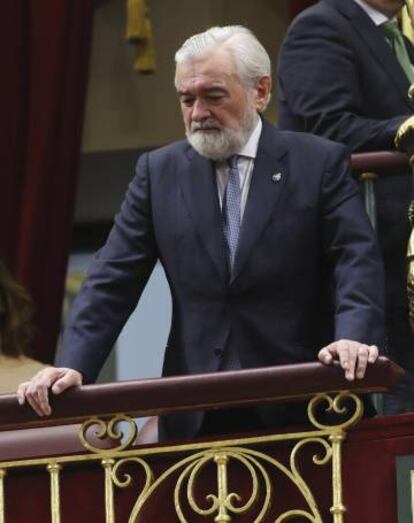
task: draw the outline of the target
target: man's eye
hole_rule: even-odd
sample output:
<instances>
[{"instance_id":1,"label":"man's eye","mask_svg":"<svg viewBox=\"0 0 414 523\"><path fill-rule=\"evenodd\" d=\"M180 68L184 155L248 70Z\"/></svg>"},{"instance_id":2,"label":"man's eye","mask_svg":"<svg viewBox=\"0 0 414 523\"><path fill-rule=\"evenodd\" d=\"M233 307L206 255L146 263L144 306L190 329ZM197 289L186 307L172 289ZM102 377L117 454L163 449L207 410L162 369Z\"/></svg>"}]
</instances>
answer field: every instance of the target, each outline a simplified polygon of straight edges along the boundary
<instances>
[{"instance_id":1,"label":"man's eye","mask_svg":"<svg viewBox=\"0 0 414 523\"><path fill-rule=\"evenodd\" d=\"M181 98L181 103L185 106L189 107L194 104L194 99L192 98Z\"/></svg>"},{"instance_id":2,"label":"man's eye","mask_svg":"<svg viewBox=\"0 0 414 523\"><path fill-rule=\"evenodd\" d=\"M208 101L212 103L216 103L220 102L223 98L223 96L221 95L212 95L208 97Z\"/></svg>"}]
</instances>

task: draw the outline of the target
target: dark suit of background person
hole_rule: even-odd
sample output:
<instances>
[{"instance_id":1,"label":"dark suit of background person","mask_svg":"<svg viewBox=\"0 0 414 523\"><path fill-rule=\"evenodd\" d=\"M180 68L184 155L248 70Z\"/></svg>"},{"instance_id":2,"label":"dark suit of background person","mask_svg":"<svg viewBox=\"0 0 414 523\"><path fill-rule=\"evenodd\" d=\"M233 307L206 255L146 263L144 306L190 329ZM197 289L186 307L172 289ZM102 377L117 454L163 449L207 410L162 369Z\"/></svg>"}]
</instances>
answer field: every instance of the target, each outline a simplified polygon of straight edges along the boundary
<instances>
[{"instance_id":1,"label":"dark suit of background person","mask_svg":"<svg viewBox=\"0 0 414 523\"><path fill-rule=\"evenodd\" d=\"M402 122L412 114L414 107L408 96L409 82L383 32L354 0L323 0L297 16L289 29L280 52L278 77L279 85L279 128L315 133L346 144L355 152L393 149L395 133ZM411 180L407 173L398 174L376 182L378 232L386 271L386 317L391 357L403 366L409 374L395 395L385 398L385 411L389 413L412 410L414 406L414 340L408 322L408 308L406 292L406 251L409 234L407 211L411 195ZM413 48L407 40L408 51L414 56Z\"/></svg>"},{"instance_id":2,"label":"dark suit of background person","mask_svg":"<svg viewBox=\"0 0 414 523\"><path fill-rule=\"evenodd\" d=\"M136 304L157 260L161 260L171 289L173 304L172 324L162 374L168 376L311 361L316 360L318 350L335 339L344 338L382 345L382 269L373 235L356 186L350 175L348 154L343 146L312 136L279 132L264 121L232 277L228 272L215 173L214 162L202 157L185 140L141 156L125 199L106 244L97 255L84 286L77 298L65 334L63 355L59 365L79 370L87 383L94 381L117 336ZM202 414L163 418L160 432L166 437L192 436L201 425ZM295 421L294 410L278 414L280 422ZM334 296L334 310L329 309L330 293Z\"/></svg>"}]
</instances>

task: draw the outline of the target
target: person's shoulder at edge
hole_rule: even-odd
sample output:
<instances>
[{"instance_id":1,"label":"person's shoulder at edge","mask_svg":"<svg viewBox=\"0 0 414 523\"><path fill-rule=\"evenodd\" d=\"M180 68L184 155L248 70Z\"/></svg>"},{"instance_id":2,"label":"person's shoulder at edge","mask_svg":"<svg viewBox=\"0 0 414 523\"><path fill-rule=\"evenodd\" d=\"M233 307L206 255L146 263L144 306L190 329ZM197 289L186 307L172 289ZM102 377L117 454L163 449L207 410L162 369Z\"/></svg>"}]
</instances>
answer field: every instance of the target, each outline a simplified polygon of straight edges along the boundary
<instances>
[{"instance_id":1,"label":"person's shoulder at edge","mask_svg":"<svg viewBox=\"0 0 414 523\"><path fill-rule=\"evenodd\" d=\"M290 26L293 26L304 21L308 22L310 20L323 20L327 18L330 20L337 19L337 20L342 19L344 15L358 13L363 11L354 0L318 0L313 4L299 12L293 19Z\"/></svg>"},{"instance_id":2,"label":"person's shoulder at edge","mask_svg":"<svg viewBox=\"0 0 414 523\"><path fill-rule=\"evenodd\" d=\"M353 36L352 24L350 24L348 19L332 5L325 1L318 1L317 3L300 12L292 21L289 26L282 44L282 48L294 36L296 38L307 35L319 38L328 32L330 36L336 39L346 38L346 35ZM322 35L320 34L322 29Z\"/></svg>"}]
</instances>

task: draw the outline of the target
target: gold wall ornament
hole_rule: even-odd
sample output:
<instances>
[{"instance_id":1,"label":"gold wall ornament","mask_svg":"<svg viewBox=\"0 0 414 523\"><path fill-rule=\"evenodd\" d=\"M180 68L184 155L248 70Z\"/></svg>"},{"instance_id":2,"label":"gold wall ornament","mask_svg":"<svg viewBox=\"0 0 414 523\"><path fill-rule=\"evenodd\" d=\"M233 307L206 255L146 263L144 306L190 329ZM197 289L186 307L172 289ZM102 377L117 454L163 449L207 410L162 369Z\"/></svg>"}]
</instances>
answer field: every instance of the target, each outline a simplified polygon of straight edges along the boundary
<instances>
[{"instance_id":1,"label":"gold wall ornament","mask_svg":"<svg viewBox=\"0 0 414 523\"><path fill-rule=\"evenodd\" d=\"M79 431L79 436L82 444L88 451L97 453L120 451L128 448L133 444L136 439L137 433L137 426L135 422L130 416L124 414L120 414L108 420L103 420L97 417L91 418L82 424ZM93 437L101 440L109 438L113 442L119 443L108 449L104 449L89 441ZM128 436L123 440L126 434L117 427L121 423L126 423L130 431Z\"/></svg>"},{"instance_id":2,"label":"gold wall ornament","mask_svg":"<svg viewBox=\"0 0 414 523\"><path fill-rule=\"evenodd\" d=\"M153 73L155 70L155 51L153 33L148 4L147 0L127 0L127 18L126 37L135 47L135 59L133 69L138 72L143 73Z\"/></svg>"}]
</instances>

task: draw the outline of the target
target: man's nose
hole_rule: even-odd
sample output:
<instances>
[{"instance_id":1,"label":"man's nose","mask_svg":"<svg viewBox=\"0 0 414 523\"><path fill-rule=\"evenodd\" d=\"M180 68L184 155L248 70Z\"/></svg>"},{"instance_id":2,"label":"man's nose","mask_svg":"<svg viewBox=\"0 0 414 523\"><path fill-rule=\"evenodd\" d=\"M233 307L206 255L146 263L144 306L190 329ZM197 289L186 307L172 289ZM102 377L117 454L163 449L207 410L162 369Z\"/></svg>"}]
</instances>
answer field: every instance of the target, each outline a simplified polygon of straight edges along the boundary
<instances>
[{"instance_id":1,"label":"man's nose","mask_svg":"<svg viewBox=\"0 0 414 523\"><path fill-rule=\"evenodd\" d=\"M201 121L204 120L210 116L211 114L207 105L204 101L200 100L196 100L194 103L192 113L192 119L197 121Z\"/></svg>"}]
</instances>

